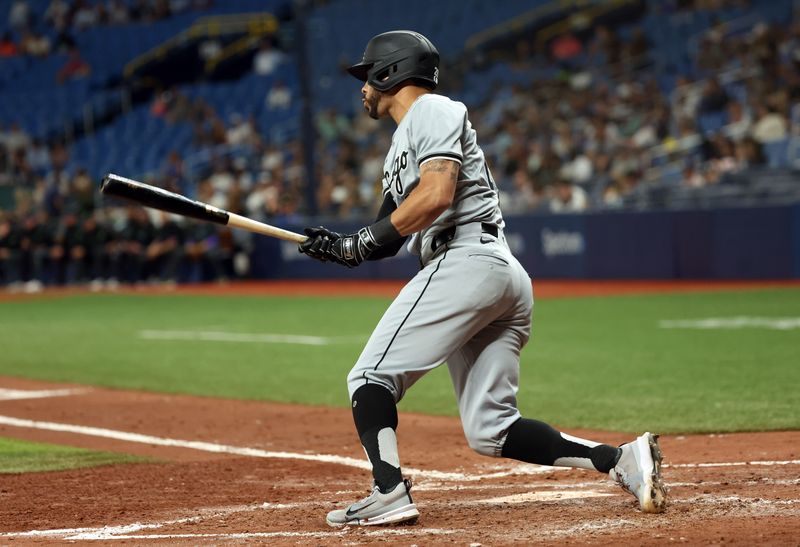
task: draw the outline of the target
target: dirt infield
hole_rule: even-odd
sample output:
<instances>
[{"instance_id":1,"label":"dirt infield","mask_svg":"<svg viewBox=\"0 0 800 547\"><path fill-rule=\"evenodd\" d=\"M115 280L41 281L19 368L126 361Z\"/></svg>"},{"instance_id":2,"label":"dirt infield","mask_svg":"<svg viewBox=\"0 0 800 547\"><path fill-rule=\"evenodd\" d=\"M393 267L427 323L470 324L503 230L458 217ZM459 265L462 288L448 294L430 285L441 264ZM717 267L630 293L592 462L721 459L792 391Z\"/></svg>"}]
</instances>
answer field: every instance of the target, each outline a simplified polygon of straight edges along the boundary
<instances>
[{"instance_id":1,"label":"dirt infield","mask_svg":"<svg viewBox=\"0 0 800 547\"><path fill-rule=\"evenodd\" d=\"M331 529L323 522L326 511L365 495L369 479L348 410L110 390L0 377L0 388L20 399L0 398L0 436L152 456L159 462L59 472L0 475L0 545L59 544L75 541L97 544L210 544L329 545L395 544L515 545L548 544L638 545L675 543L752 545L756 544L797 545L800 528L800 432L661 437L671 501L664 515L644 515L635 510L634 499L599 474L523 465L481 457L468 450L456 418L401 414L400 444L406 472L414 478L414 495L422 515L417 525L374 529ZM569 431L617 444L628 439L625 435L603 432Z\"/></svg>"}]
</instances>

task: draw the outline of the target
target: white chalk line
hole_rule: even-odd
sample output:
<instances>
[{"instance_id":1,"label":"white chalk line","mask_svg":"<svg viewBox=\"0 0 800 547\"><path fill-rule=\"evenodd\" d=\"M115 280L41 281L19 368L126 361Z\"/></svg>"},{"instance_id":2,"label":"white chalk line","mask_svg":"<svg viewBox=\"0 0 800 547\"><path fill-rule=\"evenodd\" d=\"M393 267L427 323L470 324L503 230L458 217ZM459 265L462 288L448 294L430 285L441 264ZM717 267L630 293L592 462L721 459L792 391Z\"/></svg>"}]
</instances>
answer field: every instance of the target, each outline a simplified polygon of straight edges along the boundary
<instances>
[{"instance_id":1,"label":"white chalk line","mask_svg":"<svg viewBox=\"0 0 800 547\"><path fill-rule=\"evenodd\" d=\"M33 390L20 390L16 389L0 388L0 401L7 400L18 400L44 398L55 397L59 397L82 394L92 391L88 388L70 389Z\"/></svg>"},{"instance_id":2,"label":"white chalk line","mask_svg":"<svg viewBox=\"0 0 800 547\"><path fill-rule=\"evenodd\" d=\"M280 531L272 532L263 532L175 534L136 534L142 531L152 531L171 526L193 523L229 516L238 513L249 512L267 509L291 509L312 505L324 505L324 502L307 502L283 504L266 502L262 504L253 504L221 508L200 510L197 515L158 522L144 523L136 523L112 526L69 528L0 533L0 538L47 538L73 541L137 539L196 539L210 538L233 539L294 537L322 538L343 536L350 532L348 528L333 531L305 532ZM405 529L383 529L365 532L368 536L436 535L447 535L464 531L459 529L423 528L407 528Z\"/></svg>"},{"instance_id":3,"label":"white chalk line","mask_svg":"<svg viewBox=\"0 0 800 547\"><path fill-rule=\"evenodd\" d=\"M800 465L800 460L769 460L757 461L735 462L723 462L701 463L667 464L663 464L661 468L703 468L726 467L749 466L747 465L760 466L775 466Z\"/></svg>"},{"instance_id":4,"label":"white chalk line","mask_svg":"<svg viewBox=\"0 0 800 547\"><path fill-rule=\"evenodd\" d=\"M166 330L141 330L138 334L139 338L150 340L177 341L204 341L213 342L246 343L283 344L320 346L342 343L348 343L362 341L366 338L362 336L340 337L325 337L305 335L266 333L241 333L221 331L188 331Z\"/></svg>"},{"instance_id":5,"label":"white chalk line","mask_svg":"<svg viewBox=\"0 0 800 547\"><path fill-rule=\"evenodd\" d=\"M260 449L227 445L209 442L174 439L95 427L21 419L8 416L0 416L0 425L71 433L112 439L143 444L191 449L208 452L263 458L301 460L336 464L371 471L371 466L368 461L344 456L325 454L305 454L280 451L269 451ZM541 474L548 473L552 470L543 466L517 465L506 471L483 475L404 468L405 472L413 477L451 481L475 481L521 474Z\"/></svg>"},{"instance_id":6,"label":"white chalk line","mask_svg":"<svg viewBox=\"0 0 800 547\"><path fill-rule=\"evenodd\" d=\"M686 320L663 320L659 321L659 327L665 329L697 329L701 330L720 329L729 329L758 328L783 331L787 330L800 329L800 317L765 317L743 316L736 316L732 317L721 317Z\"/></svg>"},{"instance_id":7,"label":"white chalk line","mask_svg":"<svg viewBox=\"0 0 800 547\"><path fill-rule=\"evenodd\" d=\"M305 454L280 451L270 451L247 447L240 447L209 442L174 439L95 427L23 419L0 415L0 425L72 433L151 445L184 448L208 452L263 458L282 459L290 459L337 464L364 470L372 470L369 461L343 456L324 454ZM437 480L470 482L519 475L531 475L546 474L567 469L525 464L515 464L506 470L485 474L473 474L404 468L405 472L414 477ZM662 467L683 468L727 467L753 465L764 466L800 465L800 460L789 460L779 461L727 462L665 465Z\"/></svg>"},{"instance_id":8,"label":"white chalk line","mask_svg":"<svg viewBox=\"0 0 800 547\"><path fill-rule=\"evenodd\" d=\"M290 510L303 507L329 505L324 500L288 503L263 503L211 509L201 509L197 515L151 523L136 523L113 526L51 529L0 533L0 537L11 538L46 538L72 541L147 540L188 539L264 539L287 537L324 539L344 536L352 531L348 528L332 531L294 532L290 531L214 533L173 533L137 534L143 531L153 531L170 526L200 522L240 513L262 510ZM475 506L517 504L535 502L562 501L615 496L598 490L575 490L571 492L530 492L486 499L452 501L430 500L425 506ZM714 505L731 506L740 511L761 510L767 515L800 505L800 499L769 500L761 498L743 498L736 496L717 496L711 494L682 499L670 499L670 505ZM550 537L614 529L628 524L639 526L641 522L624 519L601 519L559 529L539 529L538 534ZM365 536L450 535L465 531L460 529L420 528L402 528L382 529L372 531L360 530Z\"/></svg>"}]
</instances>

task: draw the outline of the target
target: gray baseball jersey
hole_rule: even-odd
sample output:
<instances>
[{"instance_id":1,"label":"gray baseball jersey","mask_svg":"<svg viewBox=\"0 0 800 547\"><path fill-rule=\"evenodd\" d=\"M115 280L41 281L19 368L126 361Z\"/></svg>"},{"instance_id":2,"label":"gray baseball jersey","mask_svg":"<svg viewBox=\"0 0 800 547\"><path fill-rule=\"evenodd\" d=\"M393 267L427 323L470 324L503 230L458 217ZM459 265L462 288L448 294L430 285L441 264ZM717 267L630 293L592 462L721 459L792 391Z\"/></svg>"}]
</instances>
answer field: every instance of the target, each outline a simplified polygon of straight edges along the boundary
<instances>
[{"instance_id":1,"label":"gray baseball jersey","mask_svg":"<svg viewBox=\"0 0 800 547\"><path fill-rule=\"evenodd\" d=\"M410 238L409 249L420 256L422 269L402 290L380 320L348 378L350 396L365 383L374 382L388 388L398 402L410 386L430 370L447 361L468 443L480 453L499 457L507 430L520 416L516 406L520 352L530 334L533 299L529 275L509 251L502 233L503 223L496 190L464 105L437 94L424 94L416 100L398 126L384 165L383 194L390 193L399 206L419 182L421 164L439 158L461 164L453 204L431 226ZM443 243L436 235L455 226L455 233Z\"/></svg>"},{"instance_id":2,"label":"gray baseball jersey","mask_svg":"<svg viewBox=\"0 0 800 547\"><path fill-rule=\"evenodd\" d=\"M409 249L414 254L422 255L426 244L430 242L430 237L447 227L472 222L484 222L503 228L503 221L498 204L497 191L482 151L477 144L476 134L469 120L465 105L440 95L426 94L421 96L413 103L393 135L392 144L384 164L383 195L391 194L398 207L416 186L420 177L420 168L425 162L437 159L451 160L461 164L453 205L446 211L428 228L410 238Z\"/></svg>"}]
</instances>

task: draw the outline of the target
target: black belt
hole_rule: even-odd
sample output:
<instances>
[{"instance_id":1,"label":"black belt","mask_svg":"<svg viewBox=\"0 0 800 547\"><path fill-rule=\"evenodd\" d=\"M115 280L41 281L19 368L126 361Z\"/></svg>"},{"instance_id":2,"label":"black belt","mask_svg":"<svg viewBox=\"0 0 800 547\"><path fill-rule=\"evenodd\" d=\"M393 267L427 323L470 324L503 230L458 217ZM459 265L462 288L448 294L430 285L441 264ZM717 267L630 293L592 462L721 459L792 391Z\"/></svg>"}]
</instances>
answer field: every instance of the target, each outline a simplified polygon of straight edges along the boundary
<instances>
[{"instance_id":1,"label":"black belt","mask_svg":"<svg viewBox=\"0 0 800 547\"><path fill-rule=\"evenodd\" d=\"M457 232L458 224L441 231L434 236L431 243L431 250L435 251L443 245L453 240ZM499 232L498 227L494 225L486 223L481 223L482 232L497 237Z\"/></svg>"}]
</instances>

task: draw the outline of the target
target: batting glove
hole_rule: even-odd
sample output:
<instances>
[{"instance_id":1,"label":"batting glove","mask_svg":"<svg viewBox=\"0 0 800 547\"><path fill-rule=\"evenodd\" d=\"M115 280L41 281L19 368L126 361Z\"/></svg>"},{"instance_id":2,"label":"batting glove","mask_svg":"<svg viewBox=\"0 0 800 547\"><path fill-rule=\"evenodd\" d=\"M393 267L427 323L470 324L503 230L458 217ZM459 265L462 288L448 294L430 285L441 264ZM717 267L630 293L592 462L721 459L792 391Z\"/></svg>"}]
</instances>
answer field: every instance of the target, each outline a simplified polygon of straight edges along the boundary
<instances>
[{"instance_id":1,"label":"batting glove","mask_svg":"<svg viewBox=\"0 0 800 547\"><path fill-rule=\"evenodd\" d=\"M330 253L330 249L332 242L339 239L343 236L336 232L331 231L321 226L314 228L305 228L304 231L308 239L299 245L299 252L303 253L317 260L324 262L331 260Z\"/></svg>"},{"instance_id":2,"label":"batting glove","mask_svg":"<svg viewBox=\"0 0 800 547\"><path fill-rule=\"evenodd\" d=\"M328 259L337 263L351 268L356 267L366 260L370 253L379 246L372 234L368 226L355 233L342 236L332 241L328 253Z\"/></svg>"}]
</instances>

